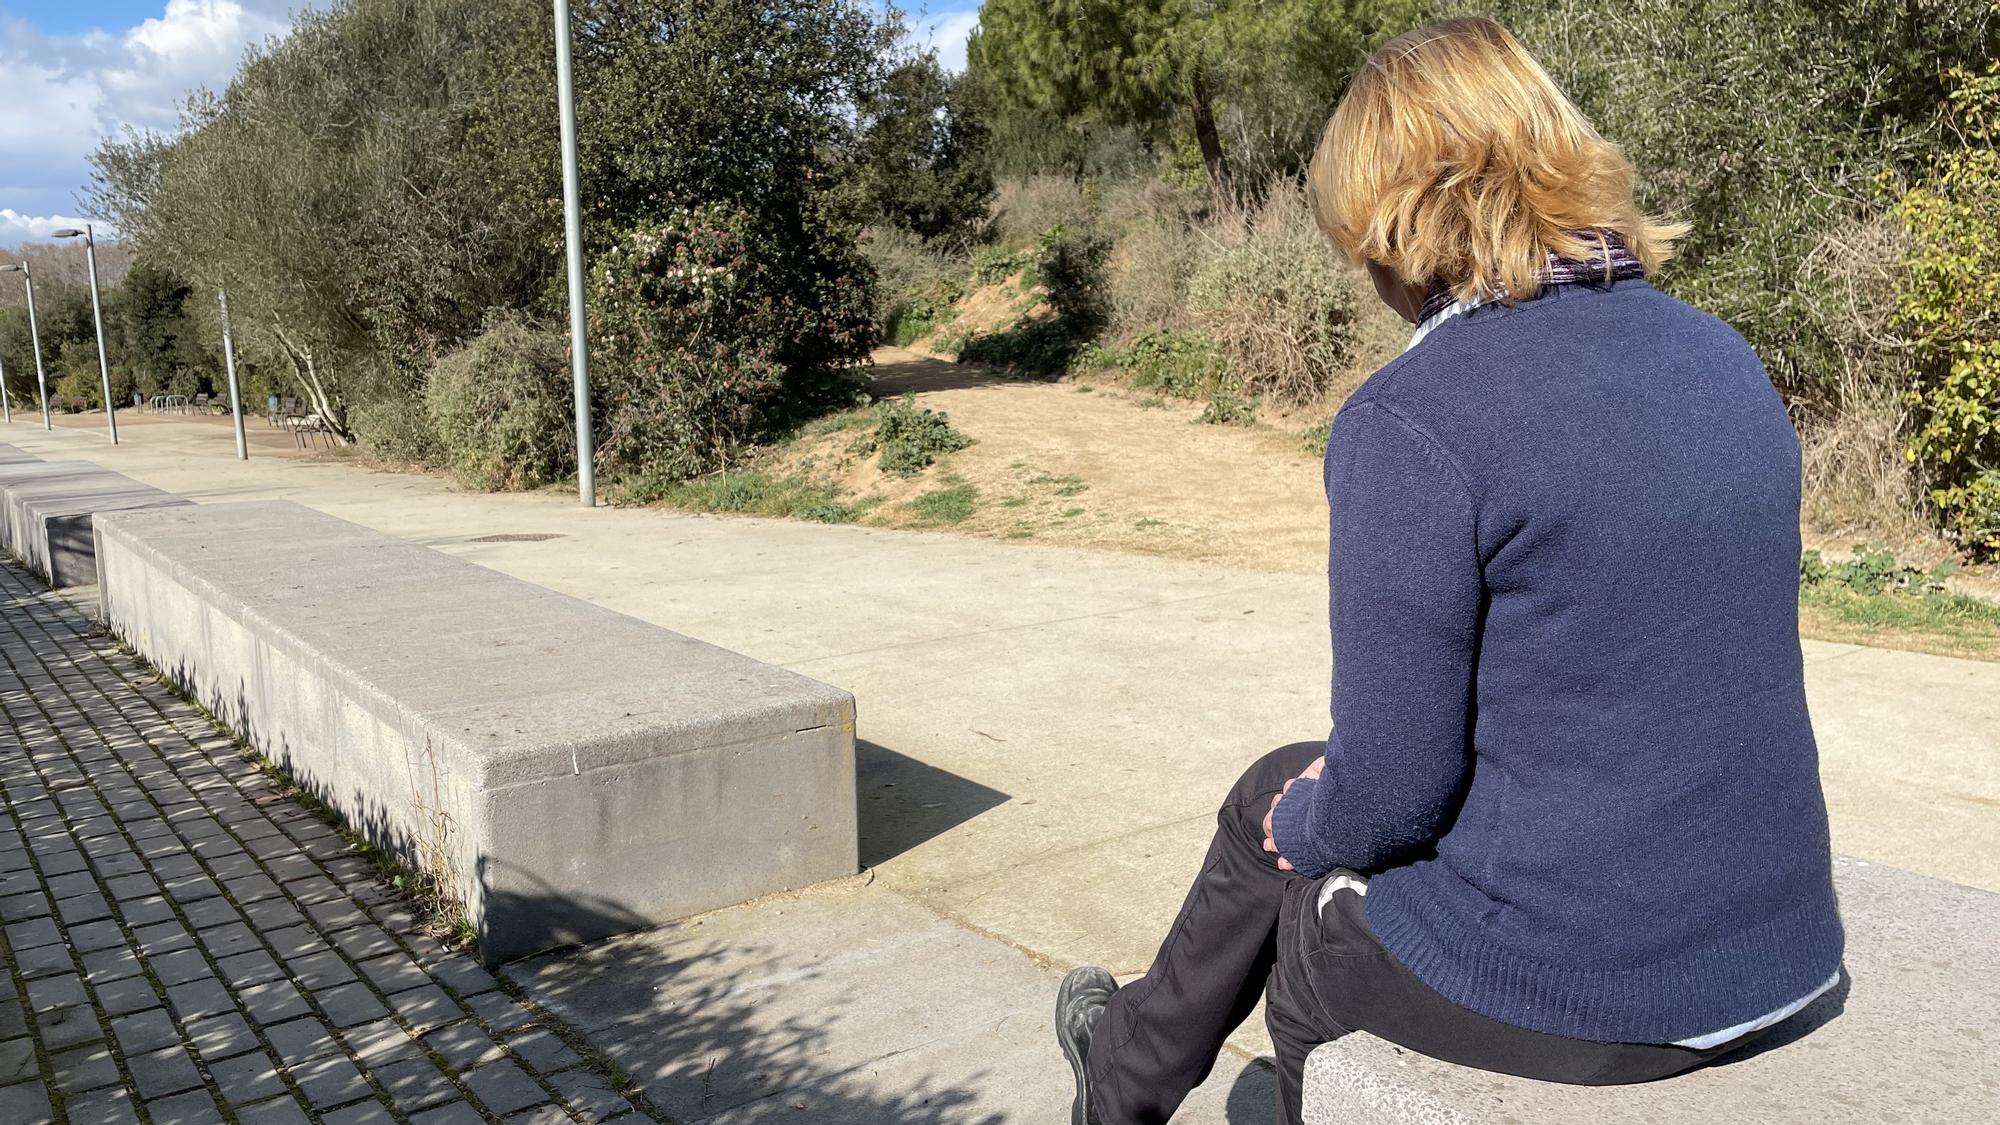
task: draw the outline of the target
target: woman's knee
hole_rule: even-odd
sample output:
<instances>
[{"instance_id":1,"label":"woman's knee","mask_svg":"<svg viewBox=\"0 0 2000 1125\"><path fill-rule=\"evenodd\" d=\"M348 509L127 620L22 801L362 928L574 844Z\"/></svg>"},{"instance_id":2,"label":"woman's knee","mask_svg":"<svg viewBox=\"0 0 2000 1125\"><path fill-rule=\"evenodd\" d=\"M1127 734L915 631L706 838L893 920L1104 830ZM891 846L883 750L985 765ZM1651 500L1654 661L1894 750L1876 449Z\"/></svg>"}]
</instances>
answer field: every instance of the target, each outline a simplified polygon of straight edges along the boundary
<instances>
[{"instance_id":1,"label":"woman's knee","mask_svg":"<svg viewBox=\"0 0 2000 1125\"><path fill-rule=\"evenodd\" d=\"M1287 781L1298 776L1317 758L1325 753L1324 741L1291 743L1273 750L1252 763L1237 780L1225 802L1226 807L1249 804L1261 795L1265 800L1282 789Z\"/></svg>"}]
</instances>

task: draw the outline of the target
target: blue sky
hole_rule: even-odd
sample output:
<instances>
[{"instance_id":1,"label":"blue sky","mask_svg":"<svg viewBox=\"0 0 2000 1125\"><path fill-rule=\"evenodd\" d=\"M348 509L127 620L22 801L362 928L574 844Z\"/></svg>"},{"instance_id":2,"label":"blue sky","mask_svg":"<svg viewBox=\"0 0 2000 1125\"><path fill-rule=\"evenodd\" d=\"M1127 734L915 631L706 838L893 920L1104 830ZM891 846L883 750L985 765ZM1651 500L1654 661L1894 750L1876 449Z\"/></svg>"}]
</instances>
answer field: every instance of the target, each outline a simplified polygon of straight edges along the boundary
<instances>
[{"instance_id":1,"label":"blue sky","mask_svg":"<svg viewBox=\"0 0 2000 1125\"><path fill-rule=\"evenodd\" d=\"M47 235L49 229L74 224L79 196L90 179L88 157L102 139L125 128L171 129L178 100L191 88L225 83L248 46L288 30L291 10L312 4L305 0L0 0L0 163L0 247ZM965 35L976 23L977 0L937 0L924 12L911 7L908 22L919 39L935 43L946 66L962 67Z\"/></svg>"}]
</instances>

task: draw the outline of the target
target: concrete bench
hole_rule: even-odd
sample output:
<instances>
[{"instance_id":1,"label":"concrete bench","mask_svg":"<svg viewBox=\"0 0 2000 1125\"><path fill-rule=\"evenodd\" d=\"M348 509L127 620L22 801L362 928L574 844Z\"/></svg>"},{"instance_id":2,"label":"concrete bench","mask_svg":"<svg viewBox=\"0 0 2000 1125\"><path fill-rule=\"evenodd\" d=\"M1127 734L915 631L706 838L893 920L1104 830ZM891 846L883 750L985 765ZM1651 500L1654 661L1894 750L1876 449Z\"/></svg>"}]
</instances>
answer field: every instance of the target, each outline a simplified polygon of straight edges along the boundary
<instances>
[{"instance_id":1,"label":"concrete bench","mask_svg":"<svg viewBox=\"0 0 2000 1125\"><path fill-rule=\"evenodd\" d=\"M185 499L138 482L89 462L31 462L0 463L0 544L56 587L86 585L95 581L92 517L101 512L188 504Z\"/></svg>"},{"instance_id":2,"label":"concrete bench","mask_svg":"<svg viewBox=\"0 0 2000 1125\"><path fill-rule=\"evenodd\" d=\"M1639 1121L1653 1125L1715 1125L1719 1122L1800 1123L1895 1121L1950 1125L2000 1120L2000 896L1860 861L1840 860L1835 874L1848 934L1846 964L1850 977L1819 1001L1744 1050L1699 1070L1656 1083L1618 1087L1579 1087L1517 1079L1438 1062L1359 1033L1316 1048L1306 1065L1304 1102L1306 1125L1478 1125L1492 1121L1552 1125Z\"/></svg>"},{"instance_id":3,"label":"concrete bench","mask_svg":"<svg viewBox=\"0 0 2000 1125\"><path fill-rule=\"evenodd\" d=\"M40 459L9 444L0 443L0 465L19 463L38 463Z\"/></svg>"},{"instance_id":4,"label":"concrete bench","mask_svg":"<svg viewBox=\"0 0 2000 1125\"><path fill-rule=\"evenodd\" d=\"M97 522L101 615L110 628L378 846L437 879L464 905L484 958L494 963L853 873L858 866L852 698L843 690L282 500L106 515Z\"/></svg>"}]
</instances>

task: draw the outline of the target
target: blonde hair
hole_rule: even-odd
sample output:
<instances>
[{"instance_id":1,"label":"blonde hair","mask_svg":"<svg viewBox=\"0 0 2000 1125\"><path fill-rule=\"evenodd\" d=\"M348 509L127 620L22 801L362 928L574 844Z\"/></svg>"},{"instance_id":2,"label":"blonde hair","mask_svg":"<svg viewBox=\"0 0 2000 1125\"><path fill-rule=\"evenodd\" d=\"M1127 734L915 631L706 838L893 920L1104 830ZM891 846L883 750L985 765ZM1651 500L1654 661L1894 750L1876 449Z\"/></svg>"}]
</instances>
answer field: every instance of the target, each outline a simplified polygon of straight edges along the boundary
<instances>
[{"instance_id":1,"label":"blonde hair","mask_svg":"<svg viewBox=\"0 0 2000 1125\"><path fill-rule=\"evenodd\" d=\"M1618 147L1601 136L1508 30L1490 19L1464 16L1402 34L1374 54L1351 83L1315 150L1308 177L1315 220L1338 248L1357 263L1375 261L1409 282L1443 284L1456 298L1518 300L1536 295L1549 252L1569 261L1608 257L1597 232L1614 232L1649 273L1668 260L1687 226L1642 215L1633 198L1633 167Z\"/></svg>"}]
</instances>

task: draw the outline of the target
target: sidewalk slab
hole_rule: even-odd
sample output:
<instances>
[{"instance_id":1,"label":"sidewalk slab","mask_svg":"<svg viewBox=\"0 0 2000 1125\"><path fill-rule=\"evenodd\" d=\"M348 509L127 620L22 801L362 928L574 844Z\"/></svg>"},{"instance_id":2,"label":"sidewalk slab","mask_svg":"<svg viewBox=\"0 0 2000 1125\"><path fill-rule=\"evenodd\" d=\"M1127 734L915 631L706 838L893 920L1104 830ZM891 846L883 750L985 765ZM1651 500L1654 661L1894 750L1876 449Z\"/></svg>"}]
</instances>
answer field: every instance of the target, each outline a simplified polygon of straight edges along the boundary
<instances>
[{"instance_id":1,"label":"sidewalk slab","mask_svg":"<svg viewBox=\"0 0 2000 1125\"><path fill-rule=\"evenodd\" d=\"M1053 1000L1061 973L937 915L888 889L858 879L701 916L579 950L517 962L503 971L533 999L584 1033L635 1079L652 1103L685 1125L812 1121L817 1125L1046 1123L1067 1120L1073 1080L1053 1038ZM1228 1053L1175 1119L1177 1125L1266 1125L1274 1118L1275 1086L1267 1065Z\"/></svg>"}]
</instances>

